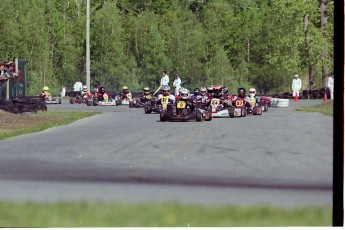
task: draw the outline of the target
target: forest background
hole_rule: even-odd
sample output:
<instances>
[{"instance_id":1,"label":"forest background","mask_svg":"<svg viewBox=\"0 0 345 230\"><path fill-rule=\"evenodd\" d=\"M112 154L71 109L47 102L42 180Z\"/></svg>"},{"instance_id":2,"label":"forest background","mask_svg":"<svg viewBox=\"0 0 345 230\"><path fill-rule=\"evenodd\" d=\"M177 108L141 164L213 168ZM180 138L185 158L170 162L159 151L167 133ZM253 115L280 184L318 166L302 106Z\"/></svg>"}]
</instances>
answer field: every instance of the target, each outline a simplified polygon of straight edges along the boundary
<instances>
[{"instance_id":1,"label":"forest background","mask_svg":"<svg viewBox=\"0 0 345 230\"><path fill-rule=\"evenodd\" d=\"M333 72L334 42L334 2L327 0L144 0L91 0L90 32L91 86L102 84L110 91L120 91L123 85L127 85L131 91L141 91L143 87L148 86L153 90L159 86L162 71L167 69L172 83L175 74L179 74L187 87L193 88L213 84L221 84L228 87L230 93L235 93L238 87L256 87L259 94L271 94L291 91L291 84L294 74L300 74L304 90L326 87L328 75ZM29 94L34 95L39 93L46 84L53 93L59 93L64 84L70 91L78 78L86 85L86 0L1 0L0 29L0 60L6 61L18 58L27 60L28 66Z\"/></svg>"}]
</instances>

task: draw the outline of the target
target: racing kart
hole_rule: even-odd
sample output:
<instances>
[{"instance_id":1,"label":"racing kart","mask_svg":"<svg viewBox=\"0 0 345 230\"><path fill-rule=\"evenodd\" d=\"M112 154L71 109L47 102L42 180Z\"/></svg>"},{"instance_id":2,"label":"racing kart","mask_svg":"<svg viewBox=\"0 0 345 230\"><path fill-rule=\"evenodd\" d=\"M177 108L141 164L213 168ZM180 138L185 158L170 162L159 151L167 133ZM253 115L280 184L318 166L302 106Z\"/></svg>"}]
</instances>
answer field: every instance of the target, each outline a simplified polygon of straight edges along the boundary
<instances>
[{"instance_id":1,"label":"racing kart","mask_svg":"<svg viewBox=\"0 0 345 230\"><path fill-rule=\"evenodd\" d=\"M247 114L246 106L246 102L244 98L241 98L237 97L233 102L233 107L232 105L229 109L229 114L230 118L241 117L245 117Z\"/></svg>"},{"instance_id":2,"label":"racing kart","mask_svg":"<svg viewBox=\"0 0 345 230\"><path fill-rule=\"evenodd\" d=\"M245 106L247 114L258 115L262 115L262 111L263 111L261 106L259 106L257 102L255 97L253 98L247 98L247 100L250 104L250 106L246 107Z\"/></svg>"},{"instance_id":3,"label":"racing kart","mask_svg":"<svg viewBox=\"0 0 345 230\"><path fill-rule=\"evenodd\" d=\"M152 96L150 95L146 95L143 101L138 97L137 98L133 98L129 103L129 107L131 108L135 108L144 107L149 103L152 98Z\"/></svg>"},{"instance_id":4,"label":"racing kart","mask_svg":"<svg viewBox=\"0 0 345 230\"><path fill-rule=\"evenodd\" d=\"M212 98L210 102L211 112L212 110L212 116L217 118L222 117L230 117L229 109L230 107L224 105L224 101L218 98Z\"/></svg>"},{"instance_id":5,"label":"racing kart","mask_svg":"<svg viewBox=\"0 0 345 230\"><path fill-rule=\"evenodd\" d=\"M160 101L164 103L159 104L158 101L158 97L152 97L151 99L144 104L144 109L145 113L149 114L153 112L156 113L160 113L160 112L162 109L162 104L166 104L162 101L163 99L163 96ZM164 100L165 101L165 98Z\"/></svg>"},{"instance_id":6,"label":"racing kart","mask_svg":"<svg viewBox=\"0 0 345 230\"><path fill-rule=\"evenodd\" d=\"M46 105L47 104L61 104L61 99L59 98L54 98L50 96L49 96L42 92L42 93L39 94L39 97L43 99Z\"/></svg>"},{"instance_id":7,"label":"racing kart","mask_svg":"<svg viewBox=\"0 0 345 230\"><path fill-rule=\"evenodd\" d=\"M197 106L193 110L190 106L189 107L185 101L178 101L173 104L172 103L168 103L166 109L162 109L160 112L160 121L164 122L165 121L190 121L195 120L199 122L204 120L208 121L212 120L212 115L209 111L205 110L202 109Z\"/></svg>"},{"instance_id":8,"label":"racing kart","mask_svg":"<svg viewBox=\"0 0 345 230\"><path fill-rule=\"evenodd\" d=\"M103 96L103 101L100 101L98 100L96 95L93 95L91 98L89 97L86 103L89 106L107 106L116 106L120 105L120 100L116 100L116 98L112 99L113 98L109 98L108 94L105 93Z\"/></svg>"},{"instance_id":9,"label":"racing kart","mask_svg":"<svg viewBox=\"0 0 345 230\"><path fill-rule=\"evenodd\" d=\"M87 98L86 97L82 97L80 94L80 92L74 92L70 94L70 96L69 100L70 104L80 104L85 103L87 102Z\"/></svg>"}]
</instances>

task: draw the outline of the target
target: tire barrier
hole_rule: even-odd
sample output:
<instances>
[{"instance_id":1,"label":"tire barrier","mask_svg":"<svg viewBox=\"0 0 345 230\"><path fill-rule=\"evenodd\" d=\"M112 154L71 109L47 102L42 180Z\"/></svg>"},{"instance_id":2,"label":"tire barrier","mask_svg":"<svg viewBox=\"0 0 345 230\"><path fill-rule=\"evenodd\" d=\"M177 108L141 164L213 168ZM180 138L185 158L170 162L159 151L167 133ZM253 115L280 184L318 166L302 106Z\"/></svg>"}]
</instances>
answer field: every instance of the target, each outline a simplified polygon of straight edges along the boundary
<instances>
[{"instance_id":1,"label":"tire barrier","mask_svg":"<svg viewBox=\"0 0 345 230\"><path fill-rule=\"evenodd\" d=\"M40 110L43 111L47 111L47 107L45 102L44 99L43 99L39 97L36 96L32 97L19 97L13 98L9 100L0 100L0 109L4 110L4 111L16 114L23 113L38 113L36 112Z\"/></svg>"},{"instance_id":2,"label":"tire barrier","mask_svg":"<svg viewBox=\"0 0 345 230\"><path fill-rule=\"evenodd\" d=\"M289 107L289 99L275 98L271 98L270 104L272 108L273 107L280 108L285 107Z\"/></svg>"}]
</instances>

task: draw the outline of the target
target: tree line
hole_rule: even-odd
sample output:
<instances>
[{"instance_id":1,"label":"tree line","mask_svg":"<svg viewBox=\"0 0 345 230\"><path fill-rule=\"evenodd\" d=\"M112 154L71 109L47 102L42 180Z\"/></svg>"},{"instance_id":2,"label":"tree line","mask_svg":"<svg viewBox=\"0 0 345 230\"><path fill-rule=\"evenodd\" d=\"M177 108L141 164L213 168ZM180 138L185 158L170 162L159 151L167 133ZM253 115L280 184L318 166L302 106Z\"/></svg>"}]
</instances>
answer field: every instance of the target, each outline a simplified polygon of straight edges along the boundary
<instances>
[{"instance_id":1,"label":"tree line","mask_svg":"<svg viewBox=\"0 0 345 230\"><path fill-rule=\"evenodd\" d=\"M158 86L162 70L167 70L172 81L177 72L188 87L197 87L218 83L227 86L232 94L239 87L255 87L260 94L270 94L291 91L291 84L294 74L299 74L302 78L304 89L320 88L326 86L327 77L333 70L334 3L328 0L146 0L91 0L90 30L91 85L103 84L111 91L119 91L125 84L133 91L140 91L145 85L155 90ZM86 84L85 56L86 52L86 0L2 0L0 6L3 13L0 17L0 60L24 59L28 62L29 94L37 94L45 84L54 92L59 92L63 84L70 90L79 78Z\"/></svg>"}]
</instances>

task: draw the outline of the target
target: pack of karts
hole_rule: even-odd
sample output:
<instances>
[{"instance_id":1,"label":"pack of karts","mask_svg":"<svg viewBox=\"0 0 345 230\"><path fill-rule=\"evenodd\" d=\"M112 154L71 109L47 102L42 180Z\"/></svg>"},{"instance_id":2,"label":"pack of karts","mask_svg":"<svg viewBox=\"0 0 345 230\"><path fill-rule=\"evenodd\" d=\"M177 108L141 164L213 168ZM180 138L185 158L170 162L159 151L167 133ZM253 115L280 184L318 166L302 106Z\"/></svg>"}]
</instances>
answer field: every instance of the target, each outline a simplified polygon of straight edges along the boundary
<instances>
[{"instance_id":1,"label":"pack of karts","mask_svg":"<svg viewBox=\"0 0 345 230\"><path fill-rule=\"evenodd\" d=\"M180 100L182 101L177 101L174 103L167 103L166 106L163 106L160 112L160 121L164 122L167 121L192 121L194 120L199 122L202 121L211 121L212 119L212 113L211 113L207 110L202 109L197 106L193 107L188 104L193 102L188 102L184 101Z\"/></svg>"}]
</instances>

